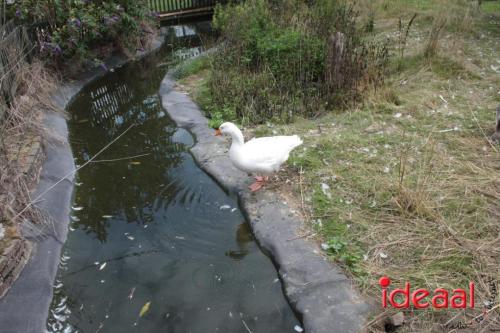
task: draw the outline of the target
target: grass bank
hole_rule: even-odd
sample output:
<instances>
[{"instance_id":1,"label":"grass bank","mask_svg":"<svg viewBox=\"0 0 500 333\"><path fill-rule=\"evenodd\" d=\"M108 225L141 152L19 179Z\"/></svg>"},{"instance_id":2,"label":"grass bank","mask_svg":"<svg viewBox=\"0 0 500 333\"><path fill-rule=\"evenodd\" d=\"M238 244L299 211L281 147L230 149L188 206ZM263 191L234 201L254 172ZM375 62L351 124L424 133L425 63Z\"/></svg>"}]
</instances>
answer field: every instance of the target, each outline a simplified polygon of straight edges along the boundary
<instances>
[{"instance_id":1,"label":"grass bank","mask_svg":"<svg viewBox=\"0 0 500 333\"><path fill-rule=\"evenodd\" d=\"M292 156L286 172L279 177L290 179L296 204L310 225L306 236L316 238L331 259L344 267L367 296L380 305L379 277L387 274L398 288L408 281L414 286L433 290L439 287L449 290L467 287L470 280L476 283L476 309L404 310L405 324L398 330L402 332L436 332L451 331L454 323L469 321L500 302L494 294L490 281L500 282L500 147L488 140L494 130L496 106L500 103L500 1L484 1L479 9L474 2L458 1L378 1L361 2L362 14L357 24L370 27L370 39L389 39L391 59L383 87L365 92L363 102L343 109L331 107L315 118L294 117L294 121L283 125L271 119L264 125L246 127L246 135L299 134L305 142ZM209 113L214 107L209 85L213 57L195 59L184 66L180 87L190 93ZM468 324L471 331L481 331L500 327L498 307L479 320ZM384 319L398 311L381 309L369 324L369 331L378 332L392 329ZM417 14L409 29L407 23Z\"/></svg>"}]
</instances>

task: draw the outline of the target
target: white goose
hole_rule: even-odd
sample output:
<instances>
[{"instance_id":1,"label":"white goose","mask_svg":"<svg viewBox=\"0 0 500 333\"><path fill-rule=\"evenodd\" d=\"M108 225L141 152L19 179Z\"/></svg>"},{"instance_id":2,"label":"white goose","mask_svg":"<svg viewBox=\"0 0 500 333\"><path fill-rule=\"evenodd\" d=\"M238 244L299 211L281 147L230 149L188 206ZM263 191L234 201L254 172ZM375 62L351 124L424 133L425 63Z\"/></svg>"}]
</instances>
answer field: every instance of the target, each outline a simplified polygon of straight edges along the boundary
<instances>
[{"instance_id":1,"label":"white goose","mask_svg":"<svg viewBox=\"0 0 500 333\"><path fill-rule=\"evenodd\" d=\"M243 135L239 128L234 124L230 122L225 122L216 131L215 135L229 135L232 139L232 143L229 152L230 159L236 168L248 173L252 173L258 175L265 175L265 177L261 176L255 176L256 182L249 186L250 190L254 192L260 189L268 179L267 176L279 170L281 165L289 158L289 153L295 148L303 143L301 139L296 135L290 136L279 136L254 138L245 143Z\"/></svg>"}]
</instances>

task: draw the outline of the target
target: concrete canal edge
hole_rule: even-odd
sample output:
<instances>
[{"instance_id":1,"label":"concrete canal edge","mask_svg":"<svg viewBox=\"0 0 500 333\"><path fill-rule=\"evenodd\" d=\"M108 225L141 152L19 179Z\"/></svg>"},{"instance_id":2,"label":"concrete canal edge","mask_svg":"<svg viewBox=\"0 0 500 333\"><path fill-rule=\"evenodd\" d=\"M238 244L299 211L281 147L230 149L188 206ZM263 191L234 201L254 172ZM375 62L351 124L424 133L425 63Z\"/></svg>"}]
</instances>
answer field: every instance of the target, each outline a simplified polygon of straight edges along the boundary
<instances>
[{"instance_id":1,"label":"concrete canal edge","mask_svg":"<svg viewBox=\"0 0 500 333\"><path fill-rule=\"evenodd\" d=\"M53 286L59 265L61 251L67 237L74 182L75 163L69 142L67 122L64 113L49 112L45 114L44 125L51 137L44 145L45 159L43 163L38 183L34 192L31 197L35 198L44 192L43 196L36 204L44 216L46 223L36 224L25 223L21 227L23 236L33 244L33 251L22 272L6 294L0 301L0 329L2 333L36 333L45 332L49 308L53 294ZM61 83L53 97L53 101L60 110L65 110L77 94L88 84L106 74L103 69L96 69L85 73L77 81ZM106 67L110 69L120 67L130 61L141 58L159 49L164 41L162 35L153 41L151 49L144 52L138 52L134 59L130 59L123 56L113 56L106 60Z\"/></svg>"},{"instance_id":2,"label":"concrete canal edge","mask_svg":"<svg viewBox=\"0 0 500 333\"><path fill-rule=\"evenodd\" d=\"M284 288L285 295L293 309L301 319L306 333L352 333L362 331L371 309L370 305L358 295L351 282L340 269L328 261L320 252L316 243L302 238L297 238L304 223L284 202L268 191L262 191L252 195L247 189L247 182L252 180L244 173L234 168L227 155L228 144L219 137L215 137L200 109L187 94L174 90L175 80L170 71L162 81L159 93L162 101L162 105L179 127L189 130L196 138L196 144L190 149L199 165L223 187L229 192L237 195L241 207L246 215L255 236L262 249L271 257L278 269Z\"/></svg>"}]
</instances>

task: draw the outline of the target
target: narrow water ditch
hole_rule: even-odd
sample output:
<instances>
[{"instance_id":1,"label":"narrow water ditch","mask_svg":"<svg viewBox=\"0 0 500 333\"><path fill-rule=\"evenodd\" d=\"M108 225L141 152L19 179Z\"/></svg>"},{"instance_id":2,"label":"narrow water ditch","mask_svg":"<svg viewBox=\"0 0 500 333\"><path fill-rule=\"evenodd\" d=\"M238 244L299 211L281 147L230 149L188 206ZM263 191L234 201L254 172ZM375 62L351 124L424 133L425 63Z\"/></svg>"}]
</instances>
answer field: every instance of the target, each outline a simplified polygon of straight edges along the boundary
<instances>
[{"instance_id":1,"label":"narrow water ditch","mask_svg":"<svg viewBox=\"0 0 500 333\"><path fill-rule=\"evenodd\" d=\"M195 164L189 150L195 141L190 133L175 126L162 108L157 94L160 83L168 68L167 59L197 52L196 25L171 29L180 38L188 37L189 46L175 50L166 47L140 61L131 63L108 74L85 87L68 108L71 145L77 165L81 165L107 144L132 125L128 132L93 162L78 172L69 235L63 251L47 325L47 332L293 332L298 322L284 297L275 267L259 249L235 201Z\"/></svg>"}]
</instances>

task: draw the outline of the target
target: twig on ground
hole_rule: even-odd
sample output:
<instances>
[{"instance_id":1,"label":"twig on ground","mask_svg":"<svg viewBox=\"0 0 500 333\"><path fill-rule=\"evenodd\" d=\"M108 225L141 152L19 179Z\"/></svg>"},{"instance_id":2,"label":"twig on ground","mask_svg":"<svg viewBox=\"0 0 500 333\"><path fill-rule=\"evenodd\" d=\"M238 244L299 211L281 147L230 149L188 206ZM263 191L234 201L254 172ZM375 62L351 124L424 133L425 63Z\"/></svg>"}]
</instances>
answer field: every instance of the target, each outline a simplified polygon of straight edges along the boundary
<instances>
[{"instance_id":1,"label":"twig on ground","mask_svg":"<svg viewBox=\"0 0 500 333\"><path fill-rule=\"evenodd\" d=\"M291 241L303 238L312 237L316 236L316 233L311 233L313 232L302 235L298 236L288 239L287 240L287 241Z\"/></svg>"},{"instance_id":2,"label":"twig on ground","mask_svg":"<svg viewBox=\"0 0 500 333\"><path fill-rule=\"evenodd\" d=\"M310 220L305 208L304 198L303 181L302 174L303 176L303 170L301 165L299 173L299 182L301 198L301 206L302 212L306 221L309 226L310 224Z\"/></svg>"},{"instance_id":3,"label":"twig on ground","mask_svg":"<svg viewBox=\"0 0 500 333\"><path fill-rule=\"evenodd\" d=\"M484 130L479 123L479 122L474 111L472 109L470 105L471 104L468 104L469 110L471 113L473 117L473 118L481 132L484 137L488 143L497 153L499 152L497 148L495 146L490 140L489 138L486 134Z\"/></svg>"}]
</instances>

